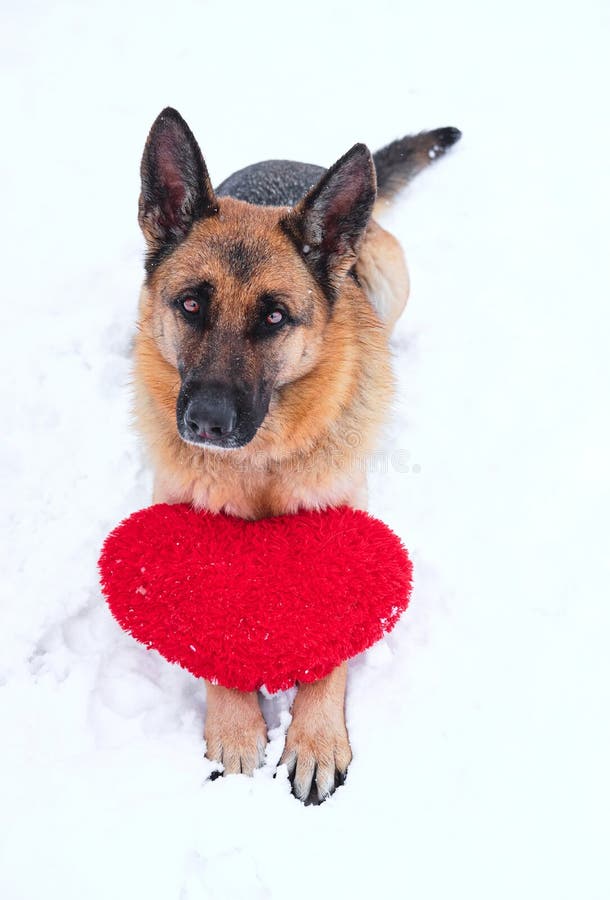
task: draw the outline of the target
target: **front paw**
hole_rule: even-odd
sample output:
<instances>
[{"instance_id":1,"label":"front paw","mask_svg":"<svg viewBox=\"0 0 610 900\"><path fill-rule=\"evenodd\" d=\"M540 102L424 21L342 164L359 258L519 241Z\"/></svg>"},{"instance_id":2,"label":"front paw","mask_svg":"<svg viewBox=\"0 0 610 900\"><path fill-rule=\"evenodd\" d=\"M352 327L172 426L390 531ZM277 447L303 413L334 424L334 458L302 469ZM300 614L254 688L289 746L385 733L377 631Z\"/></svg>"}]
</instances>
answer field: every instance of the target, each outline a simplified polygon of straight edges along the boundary
<instances>
[{"instance_id":1,"label":"front paw","mask_svg":"<svg viewBox=\"0 0 610 900\"><path fill-rule=\"evenodd\" d=\"M287 766L293 795L308 805L322 803L340 786L345 782L348 767L352 758L348 735L343 717L330 719L313 714L295 715L287 733L285 748L280 762Z\"/></svg>"},{"instance_id":2,"label":"front paw","mask_svg":"<svg viewBox=\"0 0 610 900\"><path fill-rule=\"evenodd\" d=\"M263 765L267 740L266 725L258 704L256 696L217 688L212 691L208 687L208 707L204 735L206 743L206 756L209 760L221 763L223 767L223 774L240 774L252 775L255 769ZM212 774L213 779L220 773L216 772Z\"/></svg>"}]
</instances>

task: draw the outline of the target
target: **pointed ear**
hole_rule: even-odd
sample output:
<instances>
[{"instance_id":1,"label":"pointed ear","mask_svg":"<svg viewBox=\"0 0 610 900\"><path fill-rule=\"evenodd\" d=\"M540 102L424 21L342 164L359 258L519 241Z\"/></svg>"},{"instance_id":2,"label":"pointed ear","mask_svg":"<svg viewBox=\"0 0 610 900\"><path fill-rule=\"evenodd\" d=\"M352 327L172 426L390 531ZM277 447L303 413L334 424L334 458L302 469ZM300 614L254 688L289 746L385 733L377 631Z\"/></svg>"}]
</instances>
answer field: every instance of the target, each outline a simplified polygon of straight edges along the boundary
<instances>
[{"instance_id":1,"label":"pointed ear","mask_svg":"<svg viewBox=\"0 0 610 900\"><path fill-rule=\"evenodd\" d=\"M330 298L334 299L344 277L355 262L376 199L376 177L374 164L371 153L364 144L356 144L339 161L335 163L283 221L283 227L292 239L307 264Z\"/></svg>"},{"instance_id":2,"label":"pointed ear","mask_svg":"<svg viewBox=\"0 0 610 900\"><path fill-rule=\"evenodd\" d=\"M162 111L153 124L144 151L141 164L141 191L139 203L139 223L147 242L150 256L154 258L166 245L178 243L188 232L194 221L217 212L217 202L200 149L189 127L176 110L169 107Z\"/></svg>"}]
</instances>

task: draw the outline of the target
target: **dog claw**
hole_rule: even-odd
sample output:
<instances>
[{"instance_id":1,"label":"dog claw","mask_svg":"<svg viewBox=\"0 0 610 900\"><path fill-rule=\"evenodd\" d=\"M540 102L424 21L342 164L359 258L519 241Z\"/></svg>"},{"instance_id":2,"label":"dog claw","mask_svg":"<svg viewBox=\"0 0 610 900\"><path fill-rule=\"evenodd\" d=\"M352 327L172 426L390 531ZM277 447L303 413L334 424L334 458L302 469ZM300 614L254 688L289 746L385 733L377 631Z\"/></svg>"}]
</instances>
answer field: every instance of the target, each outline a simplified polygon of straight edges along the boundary
<instances>
[{"instance_id":1,"label":"dog claw","mask_svg":"<svg viewBox=\"0 0 610 900\"><path fill-rule=\"evenodd\" d=\"M296 784L293 777L291 780L292 788L291 793L306 806L312 805L316 806L321 804L326 800L334 793L336 789L344 784L346 779L346 773L340 772L336 770L331 780L324 782L318 777L317 766L313 773L309 787L305 796L304 786Z\"/></svg>"},{"instance_id":2,"label":"dog claw","mask_svg":"<svg viewBox=\"0 0 610 900\"><path fill-rule=\"evenodd\" d=\"M334 793L336 789L345 783L347 772L339 769L334 761L324 760L318 760L310 754L305 753L301 757L293 750L288 755L282 758L281 763L287 766L292 795L306 806L313 805L320 805Z\"/></svg>"},{"instance_id":3,"label":"dog claw","mask_svg":"<svg viewBox=\"0 0 610 900\"><path fill-rule=\"evenodd\" d=\"M219 777L230 774L244 774L252 777L255 770L264 764L265 746L262 740L258 740L253 748L243 748L241 752L224 748L222 752L207 758L216 763L221 762L224 768L214 770L210 776L210 780L214 780Z\"/></svg>"}]
</instances>

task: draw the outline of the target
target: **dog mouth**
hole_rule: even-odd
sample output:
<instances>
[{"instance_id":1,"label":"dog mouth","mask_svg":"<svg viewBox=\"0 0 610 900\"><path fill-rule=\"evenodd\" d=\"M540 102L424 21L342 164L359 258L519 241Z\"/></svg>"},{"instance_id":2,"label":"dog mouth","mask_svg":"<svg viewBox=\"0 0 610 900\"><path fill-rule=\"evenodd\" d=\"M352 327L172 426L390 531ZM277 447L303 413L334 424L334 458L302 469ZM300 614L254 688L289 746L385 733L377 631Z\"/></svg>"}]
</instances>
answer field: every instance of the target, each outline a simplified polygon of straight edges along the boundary
<instances>
[{"instance_id":1,"label":"dog mouth","mask_svg":"<svg viewBox=\"0 0 610 900\"><path fill-rule=\"evenodd\" d=\"M238 450L251 442L258 430L258 428L254 430L251 435L244 435L237 432L225 435L216 435L212 433L194 433L192 429L185 425L182 427L178 426L178 432L181 439L186 443L191 445L213 450L224 451Z\"/></svg>"}]
</instances>

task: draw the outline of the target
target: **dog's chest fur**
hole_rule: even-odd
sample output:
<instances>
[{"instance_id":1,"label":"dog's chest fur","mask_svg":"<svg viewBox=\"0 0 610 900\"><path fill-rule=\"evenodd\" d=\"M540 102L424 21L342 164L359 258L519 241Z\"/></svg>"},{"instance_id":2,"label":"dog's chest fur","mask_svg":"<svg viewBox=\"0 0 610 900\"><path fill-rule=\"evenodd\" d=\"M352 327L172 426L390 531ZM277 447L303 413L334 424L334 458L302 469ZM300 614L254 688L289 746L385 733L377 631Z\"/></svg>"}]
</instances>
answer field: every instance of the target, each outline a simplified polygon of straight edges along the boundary
<instances>
[{"instance_id":1,"label":"dog's chest fur","mask_svg":"<svg viewBox=\"0 0 610 900\"><path fill-rule=\"evenodd\" d=\"M241 472L238 465L213 463L202 472L176 472L166 469L158 471L155 483L155 502L183 502L214 512L222 512L250 519L295 512L299 509L314 509L346 504L363 509L366 505L366 489L364 473L351 471L351 466L347 463L344 470L337 471L336 466L328 467L322 462L316 471L298 471L299 463L282 466L249 466L247 473ZM315 465L315 460L310 460L303 465Z\"/></svg>"}]
</instances>

